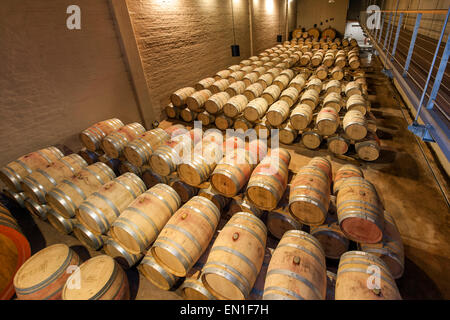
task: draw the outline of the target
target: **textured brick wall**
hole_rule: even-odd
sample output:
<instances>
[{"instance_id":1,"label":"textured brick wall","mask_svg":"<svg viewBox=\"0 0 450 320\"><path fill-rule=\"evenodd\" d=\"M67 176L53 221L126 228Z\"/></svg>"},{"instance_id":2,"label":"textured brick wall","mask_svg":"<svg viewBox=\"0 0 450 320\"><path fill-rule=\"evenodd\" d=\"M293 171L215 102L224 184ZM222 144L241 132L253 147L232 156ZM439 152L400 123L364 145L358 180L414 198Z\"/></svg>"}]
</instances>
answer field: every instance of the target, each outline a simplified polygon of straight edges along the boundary
<instances>
[{"instance_id":1,"label":"textured brick wall","mask_svg":"<svg viewBox=\"0 0 450 320\"><path fill-rule=\"evenodd\" d=\"M163 118L162 109L169 101L170 93L184 86L192 85L201 79L214 74L218 71L249 57L250 53L249 34L249 16L247 0L233 0L235 17L236 42L240 45L241 57L232 57L230 47L233 43L231 5L229 0L165 0L127 0L127 2L147 80L151 97L154 104L152 108ZM254 54L276 44L280 18L279 8L285 0L252 0L254 7L253 25ZM295 20L296 12L291 13L291 21ZM285 16L283 9L281 19Z\"/></svg>"},{"instance_id":2,"label":"textured brick wall","mask_svg":"<svg viewBox=\"0 0 450 320\"><path fill-rule=\"evenodd\" d=\"M0 10L0 138L0 166L23 154L50 145L59 143L68 145L75 151L79 151L78 133L94 122L116 116L127 122L140 121L134 94L120 49L117 36L107 0L55 0L49 1L18 0L14 1L3 1ZM66 7L75 3L81 7L81 30L69 31L66 27Z\"/></svg>"}]
</instances>

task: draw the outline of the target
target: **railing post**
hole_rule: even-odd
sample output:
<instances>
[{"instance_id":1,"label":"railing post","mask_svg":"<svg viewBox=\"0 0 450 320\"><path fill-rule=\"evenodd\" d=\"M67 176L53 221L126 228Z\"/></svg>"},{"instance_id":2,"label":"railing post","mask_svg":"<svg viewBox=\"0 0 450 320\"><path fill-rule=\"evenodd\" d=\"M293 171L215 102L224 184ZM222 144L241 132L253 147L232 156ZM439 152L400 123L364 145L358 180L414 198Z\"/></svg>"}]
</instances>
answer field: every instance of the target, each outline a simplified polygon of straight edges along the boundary
<instances>
[{"instance_id":1,"label":"railing post","mask_svg":"<svg viewBox=\"0 0 450 320\"><path fill-rule=\"evenodd\" d=\"M389 18L388 25L386 31L386 35L384 40L383 49L387 48L386 47L386 45L388 37L391 24L391 20L392 20L393 13L391 11Z\"/></svg>"},{"instance_id":2,"label":"railing post","mask_svg":"<svg viewBox=\"0 0 450 320\"><path fill-rule=\"evenodd\" d=\"M417 38L418 30L420 26L421 16L422 18L422 13L418 13L416 19L416 21L411 40L407 58L405 64L404 68L403 77L406 77L408 71L412 56L415 44L416 38Z\"/></svg>"},{"instance_id":3,"label":"railing post","mask_svg":"<svg viewBox=\"0 0 450 320\"><path fill-rule=\"evenodd\" d=\"M381 37L384 25L385 15L387 14L383 14L382 17L381 26L378 38L378 44L381 40Z\"/></svg>"},{"instance_id":4,"label":"railing post","mask_svg":"<svg viewBox=\"0 0 450 320\"><path fill-rule=\"evenodd\" d=\"M447 38L446 46L445 47L441 60L438 71L435 78L431 94L427 104L427 109L432 109L439 90L444 73L449 59L450 51L450 45L449 38ZM445 30L445 25L444 28Z\"/></svg>"},{"instance_id":5,"label":"railing post","mask_svg":"<svg viewBox=\"0 0 450 320\"><path fill-rule=\"evenodd\" d=\"M399 37L400 30L402 22L403 14L404 13L400 13L399 19L397 27L396 36L394 42L392 51L391 56L391 60L392 62L393 58L395 55L397 44Z\"/></svg>"}]
</instances>

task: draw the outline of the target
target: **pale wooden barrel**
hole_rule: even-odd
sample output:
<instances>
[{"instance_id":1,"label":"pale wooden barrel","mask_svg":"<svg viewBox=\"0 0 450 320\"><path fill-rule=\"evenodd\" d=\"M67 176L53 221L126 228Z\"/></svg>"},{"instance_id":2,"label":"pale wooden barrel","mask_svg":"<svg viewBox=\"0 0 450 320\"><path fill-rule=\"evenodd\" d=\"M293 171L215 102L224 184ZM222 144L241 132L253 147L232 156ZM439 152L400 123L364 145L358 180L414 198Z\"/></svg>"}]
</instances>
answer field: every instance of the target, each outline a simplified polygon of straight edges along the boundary
<instances>
[{"instance_id":1,"label":"pale wooden barrel","mask_svg":"<svg viewBox=\"0 0 450 320\"><path fill-rule=\"evenodd\" d=\"M316 126L318 130L321 135L328 136L335 133L339 125L339 115L334 108L330 107L323 107L318 114L316 118Z\"/></svg>"},{"instance_id":2,"label":"pale wooden barrel","mask_svg":"<svg viewBox=\"0 0 450 320\"><path fill-rule=\"evenodd\" d=\"M335 288L336 284L337 276L336 274L332 272L327 270L327 285L326 300L335 300Z\"/></svg>"},{"instance_id":3,"label":"pale wooden barrel","mask_svg":"<svg viewBox=\"0 0 450 320\"><path fill-rule=\"evenodd\" d=\"M315 73L320 80L325 80L327 78L328 74L328 68L324 65L322 65L316 69Z\"/></svg>"},{"instance_id":4,"label":"pale wooden barrel","mask_svg":"<svg viewBox=\"0 0 450 320\"><path fill-rule=\"evenodd\" d=\"M360 141L355 143L355 148L359 157L363 160L368 161L375 161L379 157L381 149L380 145L380 141L376 134L372 132L368 132L365 138L364 138Z\"/></svg>"},{"instance_id":5,"label":"pale wooden barrel","mask_svg":"<svg viewBox=\"0 0 450 320\"><path fill-rule=\"evenodd\" d=\"M101 148L101 142L103 138L124 125L122 121L116 118L112 118L107 120L101 121L94 124L81 132L79 137L81 142L86 149L90 151L95 151Z\"/></svg>"},{"instance_id":6,"label":"pale wooden barrel","mask_svg":"<svg viewBox=\"0 0 450 320\"><path fill-rule=\"evenodd\" d=\"M136 198L121 214L114 222L111 227L111 235L113 239L129 252L133 254L137 254L144 251L157 237L159 233L170 218L178 209L181 205L181 199L177 192L171 187L165 184L157 184Z\"/></svg>"},{"instance_id":7,"label":"pale wooden barrel","mask_svg":"<svg viewBox=\"0 0 450 320\"><path fill-rule=\"evenodd\" d=\"M318 103L319 99L319 95L317 91L313 89L308 89L301 95L300 102L302 104L306 104L310 106L312 111L313 110L314 110Z\"/></svg>"},{"instance_id":8,"label":"pale wooden barrel","mask_svg":"<svg viewBox=\"0 0 450 320\"><path fill-rule=\"evenodd\" d=\"M145 183L147 188L150 188L154 186L159 183L163 183L168 184L170 180L170 176L162 176L152 171L149 165L146 165L142 167L142 173L141 178L144 182Z\"/></svg>"},{"instance_id":9,"label":"pale wooden barrel","mask_svg":"<svg viewBox=\"0 0 450 320\"><path fill-rule=\"evenodd\" d=\"M345 93L348 98L349 98L353 95L361 95L362 93L359 83L358 83L355 81L352 81L348 82L345 88Z\"/></svg>"},{"instance_id":10,"label":"pale wooden barrel","mask_svg":"<svg viewBox=\"0 0 450 320\"><path fill-rule=\"evenodd\" d=\"M311 61L311 65L315 67L317 67L322 63L323 57L323 53L318 51L312 56Z\"/></svg>"},{"instance_id":11,"label":"pale wooden barrel","mask_svg":"<svg viewBox=\"0 0 450 320\"><path fill-rule=\"evenodd\" d=\"M47 213L47 218L51 225L59 232L63 234L68 234L72 233L74 225L77 221L74 219L69 219L65 218L57 213L53 210L49 210Z\"/></svg>"},{"instance_id":12,"label":"pale wooden barrel","mask_svg":"<svg viewBox=\"0 0 450 320\"><path fill-rule=\"evenodd\" d=\"M224 158L218 163L211 176L211 185L221 194L228 197L235 196L244 186L247 182L254 168L256 160L249 152L239 147L229 154L225 154Z\"/></svg>"},{"instance_id":13,"label":"pale wooden barrel","mask_svg":"<svg viewBox=\"0 0 450 320\"><path fill-rule=\"evenodd\" d=\"M221 212L223 212L224 208L227 206L230 201L230 199L220 194L214 189L210 183L208 183L208 187L207 188L203 188L199 190L198 195L206 198L213 202L219 210Z\"/></svg>"},{"instance_id":14,"label":"pale wooden barrel","mask_svg":"<svg viewBox=\"0 0 450 320\"><path fill-rule=\"evenodd\" d=\"M180 115L180 113L181 109L178 107L176 107L171 103L164 107L165 114L166 114L168 118L175 119L179 119Z\"/></svg>"},{"instance_id":15,"label":"pale wooden barrel","mask_svg":"<svg viewBox=\"0 0 450 320\"><path fill-rule=\"evenodd\" d=\"M259 79L259 77L266 73L267 69L266 68L262 66L262 63L261 66L258 67L253 70L253 73L257 73L258 75L258 77L255 82ZM263 63L264 65L264 62Z\"/></svg>"},{"instance_id":16,"label":"pale wooden barrel","mask_svg":"<svg viewBox=\"0 0 450 320\"><path fill-rule=\"evenodd\" d=\"M286 101L282 100L277 101L271 105L266 114L267 121L273 126L279 126L288 118L290 109L289 105Z\"/></svg>"},{"instance_id":17,"label":"pale wooden barrel","mask_svg":"<svg viewBox=\"0 0 450 320\"><path fill-rule=\"evenodd\" d=\"M256 83L260 75L259 73L254 71L245 75L242 81L244 82L246 88L252 84ZM264 70L265 72L265 69Z\"/></svg>"},{"instance_id":18,"label":"pale wooden barrel","mask_svg":"<svg viewBox=\"0 0 450 320\"><path fill-rule=\"evenodd\" d=\"M377 243L381 241L383 234L384 225L383 206L375 188L371 183L363 178L354 177L345 179L340 186L336 202L339 224L346 237L357 242L368 243Z\"/></svg>"},{"instance_id":19,"label":"pale wooden barrel","mask_svg":"<svg viewBox=\"0 0 450 320\"><path fill-rule=\"evenodd\" d=\"M241 81L243 79L246 74L246 72L242 70L239 70L232 72L227 79L228 80L230 84L235 82L237 81Z\"/></svg>"},{"instance_id":20,"label":"pale wooden barrel","mask_svg":"<svg viewBox=\"0 0 450 320\"><path fill-rule=\"evenodd\" d=\"M358 167L354 165L350 164L345 164L337 171L334 178L333 189L333 194L337 194L339 190L340 187L345 180L346 179L354 177L359 177L363 178L364 176L362 170Z\"/></svg>"},{"instance_id":21,"label":"pale wooden barrel","mask_svg":"<svg viewBox=\"0 0 450 320\"><path fill-rule=\"evenodd\" d=\"M290 79L288 75L284 74L280 74L274 79L273 84L273 85L277 85L281 91L285 89L288 85L290 81Z\"/></svg>"},{"instance_id":22,"label":"pale wooden barrel","mask_svg":"<svg viewBox=\"0 0 450 320\"><path fill-rule=\"evenodd\" d=\"M245 95L241 94L239 95L234 96L227 101L223 108L224 113L227 117L234 118L238 116L238 115L242 113L248 102L247 98Z\"/></svg>"},{"instance_id":23,"label":"pale wooden barrel","mask_svg":"<svg viewBox=\"0 0 450 320\"><path fill-rule=\"evenodd\" d=\"M269 232L276 238L280 240L286 231L293 230L301 230L303 225L294 218L293 218L289 212L289 199L290 189L289 185L286 189L282 198L275 209L269 211L267 215L267 220L266 224Z\"/></svg>"},{"instance_id":24,"label":"pale wooden barrel","mask_svg":"<svg viewBox=\"0 0 450 320\"><path fill-rule=\"evenodd\" d=\"M216 80L212 77L208 77L201 80L197 83L195 84L194 88L198 91L200 91L204 89L208 89Z\"/></svg>"},{"instance_id":25,"label":"pale wooden barrel","mask_svg":"<svg viewBox=\"0 0 450 320\"><path fill-rule=\"evenodd\" d=\"M176 171L177 167L183 160L183 156L188 150L192 150L195 144L194 138L195 139L194 129L184 134L179 135L171 139L161 146L151 155L149 163L153 171L163 176L167 176Z\"/></svg>"},{"instance_id":26,"label":"pale wooden barrel","mask_svg":"<svg viewBox=\"0 0 450 320\"><path fill-rule=\"evenodd\" d=\"M323 62L322 62L324 66L328 67L326 68L331 68L333 66L334 62L334 56L333 54L329 54L327 53L324 57Z\"/></svg>"},{"instance_id":27,"label":"pale wooden barrel","mask_svg":"<svg viewBox=\"0 0 450 320\"><path fill-rule=\"evenodd\" d=\"M247 299L248 300L262 300L263 297L265 281L269 264L272 256L272 253L273 249L270 249L266 247L263 262L259 273L256 279L252 289Z\"/></svg>"},{"instance_id":28,"label":"pale wooden barrel","mask_svg":"<svg viewBox=\"0 0 450 320\"><path fill-rule=\"evenodd\" d=\"M22 181L21 182L22 189L27 197L38 203L46 203L45 197L48 191L49 191L65 178L69 177L76 174L84 168L87 167L87 162L77 154L71 154L49 164L44 168L35 170Z\"/></svg>"},{"instance_id":29,"label":"pale wooden barrel","mask_svg":"<svg viewBox=\"0 0 450 320\"><path fill-rule=\"evenodd\" d=\"M287 145L294 143L294 142L298 135L298 131L292 127L290 121L286 121L280 126L279 131L279 141L283 144L289 144Z\"/></svg>"},{"instance_id":30,"label":"pale wooden barrel","mask_svg":"<svg viewBox=\"0 0 450 320\"><path fill-rule=\"evenodd\" d=\"M232 71L227 69L226 70L222 70L217 72L214 77L216 81L222 79L227 79L231 73Z\"/></svg>"},{"instance_id":31,"label":"pale wooden barrel","mask_svg":"<svg viewBox=\"0 0 450 320\"><path fill-rule=\"evenodd\" d=\"M360 111L354 109L348 111L345 115L343 121L343 127L346 134L349 138L356 140L360 140L364 138L367 134L367 122L364 116Z\"/></svg>"},{"instance_id":32,"label":"pale wooden barrel","mask_svg":"<svg viewBox=\"0 0 450 320\"><path fill-rule=\"evenodd\" d=\"M180 288L182 295L185 300L216 300L216 298L206 289L201 280L201 272L197 271L193 276L185 279Z\"/></svg>"},{"instance_id":33,"label":"pale wooden barrel","mask_svg":"<svg viewBox=\"0 0 450 320\"><path fill-rule=\"evenodd\" d=\"M341 62L340 65L336 65L331 71L331 75L333 79L338 81L343 79L344 75L344 73L341 66ZM345 64L345 59L344 62Z\"/></svg>"},{"instance_id":34,"label":"pale wooden barrel","mask_svg":"<svg viewBox=\"0 0 450 320\"><path fill-rule=\"evenodd\" d=\"M296 130L303 130L308 126L312 119L312 115L313 115L312 109L309 104L303 104L299 103L292 111L290 115L290 122L292 127Z\"/></svg>"},{"instance_id":35,"label":"pale wooden barrel","mask_svg":"<svg viewBox=\"0 0 450 320\"><path fill-rule=\"evenodd\" d=\"M195 88L191 87L186 87L178 90L171 94L170 99L174 106L181 107L185 105L186 103L186 99L190 96L196 91Z\"/></svg>"},{"instance_id":36,"label":"pale wooden barrel","mask_svg":"<svg viewBox=\"0 0 450 320\"><path fill-rule=\"evenodd\" d=\"M197 116L197 120L201 121L201 122L203 126L207 126L214 123L215 120L215 116L211 114L206 111L202 111L204 112L198 114Z\"/></svg>"},{"instance_id":37,"label":"pale wooden barrel","mask_svg":"<svg viewBox=\"0 0 450 320\"><path fill-rule=\"evenodd\" d=\"M245 89L244 94L248 101L251 101L261 96L264 90L264 88L259 82L250 85Z\"/></svg>"},{"instance_id":38,"label":"pale wooden barrel","mask_svg":"<svg viewBox=\"0 0 450 320\"><path fill-rule=\"evenodd\" d=\"M276 85L272 84L274 85L271 85L264 90L262 95L261 97L265 99L268 103L270 105L274 103L279 97L281 93L281 92L280 88Z\"/></svg>"},{"instance_id":39,"label":"pale wooden barrel","mask_svg":"<svg viewBox=\"0 0 450 320\"><path fill-rule=\"evenodd\" d=\"M270 136L272 126L269 124L266 117L264 116L262 119L255 122L254 128L257 134L258 138L269 138Z\"/></svg>"},{"instance_id":40,"label":"pale wooden barrel","mask_svg":"<svg viewBox=\"0 0 450 320\"><path fill-rule=\"evenodd\" d=\"M331 165L325 158L316 157L311 160L308 165L301 168L291 182L289 201L289 208L291 215L304 224L311 225L321 225L326 219L330 201ZM316 162L321 160L321 164Z\"/></svg>"},{"instance_id":41,"label":"pale wooden barrel","mask_svg":"<svg viewBox=\"0 0 450 320\"><path fill-rule=\"evenodd\" d=\"M181 109L180 115L182 120L189 123L189 122L193 122L198 116L199 113L197 112L195 112L187 108L182 110Z\"/></svg>"},{"instance_id":42,"label":"pale wooden barrel","mask_svg":"<svg viewBox=\"0 0 450 320\"><path fill-rule=\"evenodd\" d=\"M297 102L299 95L299 91L294 87L290 87L284 90L283 90L280 96L280 100L286 101L289 105L289 107L291 107Z\"/></svg>"},{"instance_id":43,"label":"pale wooden barrel","mask_svg":"<svg viewBox=\"0 0 450 320\"><path fill-rule=\"evenodd\" d=\"M310 149L315 149L319 147L322 141L322 136L315 130L310 130L302 133L302 142L304 146Z\"/></svg>"},{"instance_id":44,"label":"pale wooden barrel","mask_svg":"<svg viewBox=\"0 0 450 320\"><path fill-rule=\"evenodd\" d=\"M323 107L331 107L335 109L338 114L341 109L342 105L342 100L340 94L335 92L330 92L332 93L327 94L323 102Z\"/></svg>"},{"instance_id":45,"label":"pale wooden barrel","mask_svg":"<svg viewBox=\"0 0 450 320\"><path fill-rule=\"evenodd\" d=\"M361 64L358 56L351 56L353 57L349 58L348 63L351 69L355 70L356 69L360 67L360 63Z\"/></svg>"},{"instance_id":46,"label":"pale wooden barrel","mask_svg":"<svg viewBox=\"0 0 450 320\"><path fill-rule=\"evenodd\" d=\"M289 87L293 87L295 88L300 92L302 91L306 83L306 82L303 76L300 74L301 75L297 75L294 79L293 78L289 84Z\"/></svg>"},{"instance_id":47,"label":"pale wooden barrel","mask_svg":"<svg viewBox=\"0 0 450 320\"><path fill-rule=\"evenodd\" d=\"M171 273L162 266L156 261L152 255L151 251L150 249L142 260L138 267L139 272L148 280L154 285L160 289L165 290L169 290L178 282L179 278Z\"/></svg>"},{"instance_id":48,"label":"pale wooden barrel","mask_svg":"<svg viewBox=\"0 0 450 320\"><path fill-rule=\"evenodd\" d=\"M100 188L104 184L112 180L116 177L113 171L108 166L101 162L98 162L85 168L75 175L61 181L57 186L47 193L46 198L46 202L59 214L66 218L71 218L75 216L75 211L82 202L89 196Z\"/></svg>"},{"instance_id":49,"label":"pale wooden barrel","mask_svg":"<svg viewBox=\"0 0 450 320\"><path fill-rule=\"evenodd\" d=\"M236 119L234 122L234 129L237 130L241 129L244 133L245 132L253 127L253 124L246 119L244 119L246 118L242 116L237 118Z\"/></svg>"},{"instance_id":50,"label":"pale wooden barrel","mask_svg":"<svg viewBox=\"0 0 450 320\"><path fill-rule=\"evenodd\" d=\"M221 130L225 130L233 126L234 120L222 114L216 116L215 123L216 127Z\"/></svg>"},{"instance_id":51,"label":"pale wooden barrel","mask_svg":"<svg viewBox=\"0 0 450 320\"><path fill-rule=\"evenodd\" d=\"M262 75L258 78L257 84L258 83L262 86L264 90L269 86L272 85L274 78L271 73L266 73Z\"/></svg>"},{"instance_id":52,"label":"pale wooden barrel","mask_svg":"<svg viewBox=\"0 0 450 320\"><path fill-rule=\"evenodd\" d=\"M229 100L231 96L226 92L220 92L211 96L205 103L205 110L211 114L215 114L220 112L227 101Z\"/></svg>"},{"instance_id":53,"label":"pale wooden barrel","mask_svg":"<svg viewBox=\"0 0 450 320\"><path fill-rule=\"evenodd\" d=\"M187 106L190 110L195 112L199 112L203 111L205 103L213 94L223 91L222 88L227 89L225 88L229 86L227 80L223 79L215 82L207 89L197 91L192 94L186 98L186 102Z\"/></svg>"},{"instance_id":54,"label":"pale wooden barrel","mask_svg":"<svg viewBox=\"0 0 450 320\"><path fill-rule=\"evenodd\" d=\"M274 80L275 82L275 80L280 74L282 70L281 68L275 67L273 68L269 68L271 69L267 70L267 73L271 74Z\"/></svg>"},{"instance_id":55,"label":"pale wooden barrel","mask_svg":"<svg viewBox=\"0 0 450 320\"><path fill-rule=\"evenodd\" d=\"M132 267L138 263L141 259L143 257L143 253L133 254L129 252L118 243L111 238L108 238L104 245L103 249L107 255L115 259L123 269L128 269Z\"/></svg>"},{"instance_id":56,"label":"pale wooden barrel","mask_svg":"<svg viewBox=\"0 0 450 320\"><path fill-rule=\"evenodd\" d=\"M320 94L323 85L322 82L318 77L314 75L310 77L309 80L306 85L306 89L308 90L312 89L318 92L316 93L319 94Z\"/></svg>"},{"instance_id":57,"label":"pale wooden barrel","mask_svg":"<svg viewBox=\"0 0 450 320\"><path fill-rule=\"evenodd\" d=\"M337 56L335 60L335 66L338 67L342 69L346 66L347 62L347 61L345 56Z\"/></svg>"},{"instance_id":58,"label":"pale wooden barrel","mask_svg":"<svg viewBox=\"0 0 450 320\"><path fill-rule=\"evenodd\" d=\"M60 300L62 296L61 291L69 277L80 263L80 258L74 251L64 244L56 244L45 248L37 252L22 265L14 277L14 286L18 300Z\"/></svg>"},{"instance_id":59,"label":"pale wooden barrel","mask_svg":"<svg viewBox=\"0 0 450 320\"><path fill-rule=\"evenodd\" d=\"M191 185L186 183L178 178L176 178L171 181L169 185L177 192L183 204L184 203L186 202L194 196L197 195L199 189L194 186Z\"/></svg>"},{"instance_id":60,"label":"pale wooden barrel","mask_svg":"<svg viewBox=\"0 0 450 320\"><path fill-rule=\"evenodd\" d=\"M245 90L246 86L245 82L243 81L237 81L233 83L224 91L227 92L230 96L234 96L243 94Z\"/></svg>"},{"instance_id":61,"label":"pale wooden barrel","mask_svg":"<svg viewBox=\"0 0 450 320\"><path fill-rule=\"evenodd\" d=\"M202 281L206 288L218 299L237 299L242 300L248 297L262 266L265 251L267 235L267 230L263 222L255 216L244 212L239 212L232 216L228 222L222 229L214 243L208 257L208 259L202 271Z\"/></svg>"},{"instance_id":62,"label":"pale wooden barrel","mask_svg":"<svg viewBox=\"0 0 450 320\"><path fill-rule=\"evenodd\" d=\"M0 169L0 180L13 192L22 192L20 183L25 177L31 174L34 170L45 168L49 164L58 160L64 156L62 152L57 147L49 147L33 152L29 153L7 164L7 165Z\"/></svg>"},{"instance_id":63,"label":"pale wooden barrel","mask_svg":"<svg viewBox=\"0 0 450 320\"><path fill-rule=\"evenodd\" d=\"M159 235L152 247L151 251L156 261L176 276L185 276L205 250L211 240L220 219L220 213L217 207L209 200L203 197L195 196L180 208L169 220Z\"/></svg>"},{"instance_id":64,"label":"pale wooden barrel","mask_svg":"<svg viewBox=\"0 0 450 320\"><path fill-rule=\"evenodd\" d=\"M146 131L144 127L139 123L135 122L122 127L105 137L102 141L102 147L106 155L111 158L119 158L123 153L125 146L130 142L137 138Z\"/></svg>"},{"instance_id":65,"label":"pale wooden barrel","mask_svg":"<svg viewBox=\"0 0 450 320\"><path fill-rule=\"evenodd\" d=\"M242 71L246 73L247 74L252 72L254 68L254 66L252 65L248 65L241 68L243 69L239 70Z\"/></svg>"},{"instance_id":66,"label":"pale wooden barrel","mask_svg":"<svg viewBox=\"0 0 450 320\"><path fill-rule=\"evenodd\" d=\"M95 234L88 229L77 221L73 226L73 235L85 246L94 250L100 250L103 246L104 244L107 240L107 236Z\"/></svg>"},{"instance_id":67,"label":"pale wooden barrel","mask_svg":"<svg viewBox=\"0 0 450 320\"><path fill-rule=\"evenodd\" d=\"M7 300L12 298L14 294L14 289L13 280L17 271L30 256L31 252L30 245L27 239L22 232L16 220L12 216L8 209L0 203L0 263L1 267L0 272L0 300Z\"/></svg>"},{"instance_id":68,"label":"pale wooden barrel","mask_svg":"<svg viewBox=\"0 0 450 320\"><path fill-rule=\"evenodd\" d=\"M142 134L134 140L129 143L125 146L124 153L127 160L131 163L136 166L141 167L148 162L152 153L161 145L165 142L169 140L172 136L183 132L184 126L179 124L170 127L165 130L158 128L150 130Z\"/></svg>"},{"instance_id":69,"label":"pale wooden barrel","mask_svg":"<svg viewBox=\"0 0 450 320\"><path fill-rule=\"evenodd\" d=\"M286 149L280 148L278 149L272 149L269 153L254 169L247 185L246 194L250 201L262 210L271 210L275 208L280 200L287 186L288 178L288 169L291 158L290 154Z\"/></svg>"},{"instance_id":70,"label":"pale wooden barrel","mask_svg":"<svg viewBox=\"0 0 450 320\"><path fill-rule=\"evenodd\" d=\"M300 230L290 230L285 233L279 243L272 255L268 268L264 290L263 300L324 300L326 296L326 269L324 252L319 241L312 236Z\"/></svg>"},{"instance_id":71,"label":"pale wooden barrel","mask_svg":"<svg viewBox=\"0 0 450 320\"><path fill-rule=\"evenodd\" d=\"M30 198L26 198L24 201L24 206L28 211L30 213L43 220L47 220L47 214L50 209L51 209L49 205L39 203Z\"/></svg>"},{"instance_id":72,"label":"pale wooden barrel","mask_svg":"<svg viewBox=\"0 0 450 320\"><path fill-rule=\"evenodd\" d=\"M376 244L370 244L360 243L359 246L361 250L379 257L386 264L394 279L402 278L401 277L404 271L404 249L402 239L394 219L387 211L384 211L385 225L382 241Z\"/></svg>"},{"instance_id":73,"label":"pale wooden barrel","mask_svg":"<svg viewBox=\"0 0 450 320\"><path fill-rule=\"evenodd\" d=\"M290 82L294 77L295 75L295 72L291 69L284 69L280 74L280 75L284 75L288 76Z\"/></svg>"},{"instance_id":74,"label":"pale wooden barrel","mask_svg":"<svg viewBox=\"0 0 450 320\"><path fill-rule=\"evenodd\" d=\"M346 154L348 150L350 145L350 141L344 136L341 134L336 134L327 138L327 146L329 151L335 154L341 155Z\"/></svg>"},{"instance_id":75,"label":"pale wooden barrel","mask_svg":"<svg viewBox=\"0 0 450 320\"><path fill-rule=\"evenodd\" d=\"M249 100L249 102L244 109L243 113L245 118L249 121L254 122L260 119L265 115L267 110L269 106L267 101L263 98L257 98L253 100Z\"/></svg>"},{"instance_id":76,"label":"pale wooden barrel","mask_svg":"<svg viewBox=\"0 0 450 320\"><path fill-rule=\"evenodd\" d=\"M332 259L339 259L344 252L348 251L349 245L349 241L341 230L338 223L335 221L327 224L322 225L318 226L311 226L310 234L317 238L321 244L324 251L326 257Z\"/></svg>"},{"instance_id":77,"label":"pale wooden barrel","mask_svg":"<svg viewBox=\"0 0 450 320\"><path fill-rule=\"evenodd\" d=\"M341 91L341 85L340 81L336 80L330 80L325 86L325 91L327 96L331 93L336 93L340 95Z\"/></svg>"},{"instance_id":78,"label":"pale wooden barrel","mask_svg":"<svg viewBox=\"0 0 450 320\"><path fill-rule=\"evenodd\" d=\"M302 49L302 50L304 54L301 56L300 61L300 65L303 66L307 66L309 63L310 65L312 54L309 52L304 51L309 49L305 46L303 47L306 49Z\"/></svg>"},{"instance_id":79,"label":"pale wooden barrel","mask_svg":"<svg viewBox=\"0 0 450 320\"><path fill-rule=\"evenodd\" d=\"M261 219L263 212L263 211L255 206L253 203L251 203L247 196L243 194L239 194L239 195L233 197L230 204L228 215L231 216L239 212L246 212L254 215Z\"/></svg>"},{"instance_id":80,"label":"pale wooden barrel","mask_svg":"<svg viewBox=\"0 0 450 320\"><path fill-rule=\"evenodd\" d=\"M124 271L116 261L111 257L107 255L102 255L91 258L80 265L79 272L72 274L68 279L62 290L62 300L128 300L130 296L130 291L127 277ZM74 287L72 283L76 282L76 277L80 277L81 284L80 288Z\"/></svg>"},{"instance_id":81,"label":"pale wooden barrel","mask_svg":"<svg viewBox=\"0 0 450 320\"><path fill-rule=\"evenodd\" d=\"M343 254L340 259L336 283L335 296L335 300L401 300L401 296L399 292L396 284L387 266L380 258L368 253L360 251L350 251ZM376 288L376 281L372 281L377 275L372 272L379 269L379 281L380 287ZM369 282L374 288L368 287Z\"/></svg>"}]
</instances>

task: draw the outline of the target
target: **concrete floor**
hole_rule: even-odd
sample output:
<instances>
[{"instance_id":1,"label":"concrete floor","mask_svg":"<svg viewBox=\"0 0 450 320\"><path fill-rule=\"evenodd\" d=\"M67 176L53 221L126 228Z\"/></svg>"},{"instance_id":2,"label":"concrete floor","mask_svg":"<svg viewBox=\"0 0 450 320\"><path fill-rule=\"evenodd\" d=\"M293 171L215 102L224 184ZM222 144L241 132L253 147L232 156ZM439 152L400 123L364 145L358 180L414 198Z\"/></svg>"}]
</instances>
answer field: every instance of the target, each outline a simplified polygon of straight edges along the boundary
<instances>
[{"instance_id":1,"label":"concrete floor","mask_svg":"<svg viewBox=\"0 0 450 320\"><path fill-rule=\"evenodd\" d=\"M372 102L372 112L377 118L378 133L382 144L382 151L379 159L373 162L360 162L361 166L367 179L375 184L380 193L386 208L395 218L405 245L405 272L402 278L397 281L403 299L450 299L450 228L449 209L435 181L428 165L413 134L408 131L406 118L409 124L412 120L407 108L396 90L382 73L379 61L366 54L365 64L369 90ZM101 253L86 248L73 236L60 234L48 223L33 217L24 210L16 207L0 195L18 220L30 242L33 254L48 245L62 242L68 244L79 254L83 261ZM154 286L137 272L136 267L127 271L130 282L132 299L182 299L175 291L163 291ZM309 150L297 145L290 146L292 157L290 168L294 172L312 157L318 155L329 156L325 148L315 151ZM359 163L354 158L346 156L338 157L331 156L334 171L346 163ZM431 164L444 188L448 192L448 177L442 174L438 165L432 159ZM425 143L419 142L429 158L433 159L430 149ZM327 261L329 268L334 270L337 266L337 261Z\"/></svg>"}]
</instances>

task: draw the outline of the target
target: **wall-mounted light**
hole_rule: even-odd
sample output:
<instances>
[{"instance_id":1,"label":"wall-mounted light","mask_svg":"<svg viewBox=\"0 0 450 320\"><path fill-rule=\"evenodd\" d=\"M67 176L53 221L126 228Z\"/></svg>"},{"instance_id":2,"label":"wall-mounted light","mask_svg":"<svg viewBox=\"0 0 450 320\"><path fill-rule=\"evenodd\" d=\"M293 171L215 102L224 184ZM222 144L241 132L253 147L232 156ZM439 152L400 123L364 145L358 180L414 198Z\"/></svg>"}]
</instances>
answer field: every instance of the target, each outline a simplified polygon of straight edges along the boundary
<instances>
[{"instance_id":1,"label":"wall-mounted light","mask_svg":"<svg viewBox=\"0 0 450 320\"><path fill-rule=\"evenodd\" d=\"M274 9L274 0L266 0L265 3L266 12L267 10L269 13L273 13Z\"/></svg>"}]
</instances>

